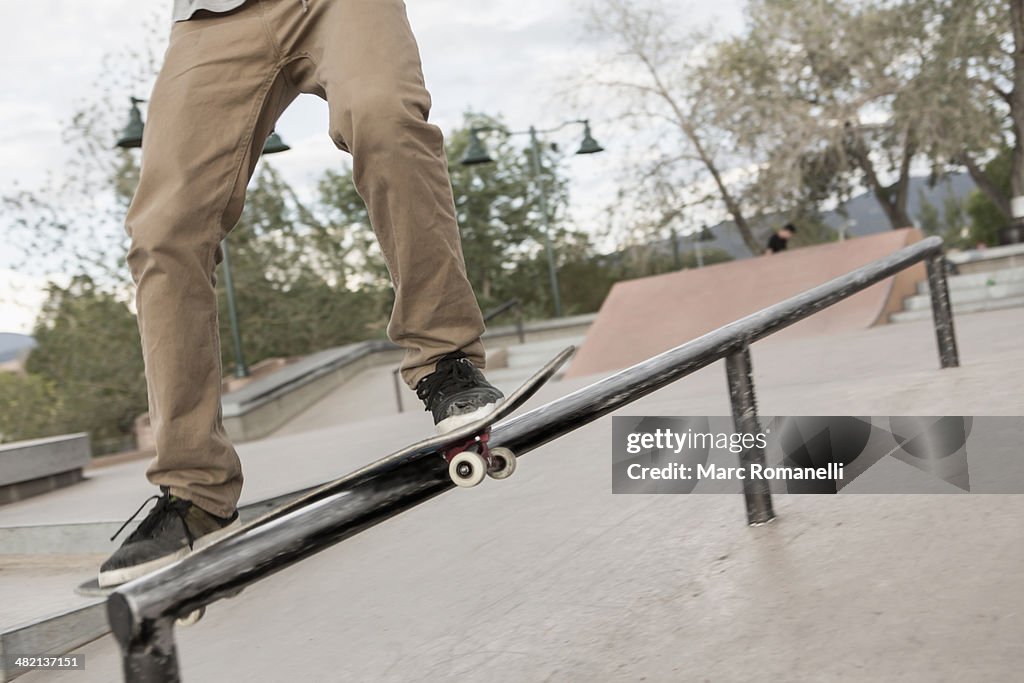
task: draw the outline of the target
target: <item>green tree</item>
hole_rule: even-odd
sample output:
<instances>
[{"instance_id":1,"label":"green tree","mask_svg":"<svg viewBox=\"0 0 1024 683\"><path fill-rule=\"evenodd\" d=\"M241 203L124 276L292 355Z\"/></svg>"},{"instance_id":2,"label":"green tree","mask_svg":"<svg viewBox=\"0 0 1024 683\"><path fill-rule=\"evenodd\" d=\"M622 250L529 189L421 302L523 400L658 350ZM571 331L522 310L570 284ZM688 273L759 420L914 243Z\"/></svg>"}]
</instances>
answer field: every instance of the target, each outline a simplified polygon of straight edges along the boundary
<instances>
[{"instance_id":1,"label":"green tree","mask_svg":"<svg viewBox=\"0 0 1024 683\"><path fill-rule=\"evenodd\" d=\"M327 171L318 182L315 199L306 201L265 161L250 186L243 216L227 240L246 359L251 364L268 357L299 355L352 341L383 337L393 300L391 282L364 203L356 191L349 168ZM447 140L447 155L469 278L484 311L512 297L520 298L530 316L550 316L551 307L546 260L543 256L543 223L527 157L505 137L495 136L492 147L495 163L467 168L458 163L468 145L468 125L486 123L500 128L498 120L480 115L467 115L467 129L457 131ZM551 213L552 239L561 266L586 262L589 245L584 236L569 229L564 217L568 199L567 182L557 171L557 156L549 146L542 167ZM222 344L223 366L232 367L235 354L230 344ZM571 297L566 310L592 306L592 294L584 304ZM221 315L222 339L229 339L228 319ZM226 310L224 287L220 287L221 310Z\"/></svg>"},{"instance_id":2,"label":"green tree","mask_svg":"<svg viewBox=\"0 0 1024 683\"><path fill-rule=\"evenodd\" d=\"M901 83L913 75L890 66L905 64L906 44L911 41L898 3L802 0L752 0L747 7L747 29L739 36L720 42L712 58L711 77L716 83L716 108L744 151L760 164L757 188L762 205L782 208L806 198L816 202L831 197L844 200L860 182L875 195L894 229L913 224L906 211L911 162L920 144L913 126L903 121L883 121L892 98L898 94ZM889 184L882 179L888 174L896 179Z\"/></svg>"},{"instance_id":3,"label":"green tree","mask_svg":"<svg viewBox=\"0 0 1024 683\"><path fill-rule=\"evenodd\" d=\"M49 397L55 407L54 420L44 427L44 432L88 431L95 441L126 438L132 434L135 417L146 410L147 396L141 347L136 320L124 302L97 287L88 276L77 276L65 289L52 284L33 334L38 344L26 361L26 370L37 384L36 394Z\"/></svg>"},{"instance_id":4,"label":"green tree","mask_svg":"<svg viewBox=\"0 0 1024 683\"><path fill-rule=\"evenodd\" d=\"M147 19L137 40L128 41L103 56L103 73L87 100L78 104L61 131L61 141L67 156L58 170L48 175L38 187L6 187L0 196L6 240L7 256L16 270L40 276L56 273L89 276L96 286L112 290L124 287L126 269L127 238L124 228L124 215L138 182L139 158L137 151L117 149L115 143L125 123L131 96L145 92L157 71L162 47L166 42L166 8L155 8Z\"/></svg>"},{"instance_id":5,"label":"green tree","mask_svg":"<svg viewBox=\"0 0 1024 683\"><path fill-rule=\"evenodd\" d=\"M469 143L469 127L476 125L504 129L499 118L469 112L464 127L447 136L446 153L468 276L482 308L486 310L511 298L520 298L530 315L549 317L552 309L543 246L543 218L539 209L537 188L533 186L529 159L523 149L514 145L514 139L497 133L488 139L493 163L466 167L459 163ZM336 245L347 239L348 250L346 258L355 266L349 280L369 285L390 295L390 279L372 232L366 208L355 189L349 169L343 172L329 172L320 180L317 212L331 228L329 242ZM572 259L582 235L569 228L565 216L568 203L568 184L558 169L558 155L550 145L544 145L542 172L549 205L552 242L560 264ZM542 263L545 270L533 272Z\"/></svg>"},{"instance_id":6,"label":"green tree","mask_svg":"<svg viewBox=\"0 0 1024 683\"><path fill-rule=\"evenodd\" d=\"M1007 216L993 199L991 193L978 189L967 198L965 210L970 219L970 232L969 241L971 246L980 243L995 245L999 243L998 231L1007 225ZM1012 191L1011 180L1013 169L1013 150L1005 148L987 164L982 171L989 185L995 188L1001 196L1008 197Z\"/></svg>"},{"instance_id":7,"label":"green tree","mask_svg":"<svg viewBox=\"0 0 1024 683\"><path fill-rule=\"evenodd\" d=\"M381 336L391 298L371 265L367 271L366 253L373 234L357 222L343 226L333 221L338 218L329 207L301 202L293 188L268 164L264 163L249 189L243 216L227 240L246 359L250 364L269 357L296 356L355 341ZM234 365L234 352L230 344L221 343L225 368ZM222 340L230 339L227 315L220 316ZM226 288L219 286L220 310L226 310Z\"/></svg>"},{"instance_id":8,"label":"green tree","mask_svg":"<svg viewBox=\"0 0 1024 683\"><path fill-rule=\"evenodd\" d=\"M515 296L530 302L537 302L537 293L524 297L514 282L518 265L538 257L543 248L544 224L539 205L538 188L534 186L528 152L513 145L513 138L497 135L489 137L492 163L468 166L459 163L469 144L469 128L474 125L504 128L499 119L479 114L467 114L464 128L453 133L448 140L447 153L468 276L483 307L488 308ZM558 174L557 157L547 145L542 156L542 176L550 213L551 238L559 259L566 259L567 234L563 218L568 201L567 181ZM545 276L532 282L538 289L548 282Z\"/></svg>"},{"instance_id":9,"label":"green tree","mask_svg":"<svg viewBox=\"0 0 1024 683\"><path fill-rule=\"evenodd\" d=\"M917 101L940 101L946 103L949 114L934 122L934 138L939 142L928 156L938 168L966 169L994 209L999 212L1003 226L1012 221L1010 197L1024 196L1024 0L918 0L941 18L943 31L930 60L933 78L920 92ZM1009 186L994 181L985 168L1005 147L1009 150Z\"/></svg>"},{"instance_id":10,"label":"green tree","mask_svg":"<svg viewBox=\"0 0 1024 683\"><path fill-rule=\"evenodd\" d=\"M940 235L947 245L959 248L970 248L975 246L976 241L970 231L966 229L967 202L952 194L945 196L941 210L927 199L925 191L919 190L919 197L920 208L918 216L920 228L925 235Z\"/></svg>"},{"instance_id":11,"label":"green tree","mask_svg":"<svg viewBox=\"0 0 1024 683\"><path fill-rule=\"evenodd\" d=\"M739 147L760 167L757 188L762 204L784 206L802 196L812 201L843 200L862 185L872 192L895 229L913 223L907 211L910 175L915 161L929 161L936 176L964 164L981 187L1008 213L1008 201L994 194L979 173L977 160L992 155L1009 135L1015 93L1014 36L1020 32L1019 6L1024 0L885 0L821 2L817 0L752 0L747 9L748 26L741 36L721 42L709 60L718 110L726 128L735 135Z\"/></svg>"},{"instance_id":12,"label":"green tree","mask_svg":"<svg viewBox=\"0 0 1024 683\"><path fill-rule=\"evenodd\" d=\"M63 431L58 426L60 407L60 397L52 383L37 375L23 375L3 371L0 375L0 442L15 441L57 434Z\"/></svg>"}]
</instances>

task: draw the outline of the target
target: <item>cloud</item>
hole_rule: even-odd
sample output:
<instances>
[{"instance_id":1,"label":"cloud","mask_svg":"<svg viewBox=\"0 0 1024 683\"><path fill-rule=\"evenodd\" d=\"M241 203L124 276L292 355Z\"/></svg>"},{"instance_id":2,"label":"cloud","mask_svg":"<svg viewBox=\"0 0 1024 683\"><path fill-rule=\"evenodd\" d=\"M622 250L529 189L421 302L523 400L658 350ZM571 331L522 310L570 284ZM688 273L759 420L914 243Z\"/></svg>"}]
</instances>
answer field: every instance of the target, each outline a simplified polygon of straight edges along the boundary
<instances>
[{"instance_id":1,"label":"cloud","mask_svg":"<svg viewBox=\"0 0 1024 683\"><path fill-rule=\"evenodd\" d=\"M7 269L0 268L0 332L8 332L24 334L31 334L39 311L46 298L45 289L50 281L66 287L70 280L62 274L49 275L41 277L30 276Z\"/></svg>"},{"instance_id":2,"label":"cloud","mask_svg":"<svg viewBox=\"0 0 1024 683\"><path fill-rule=\"evenodd\" d=\"M584 115L595 120L595 134L609 151L597 156L567 161L564 167L573 182L573 215L584 229L599 221L598 200L614 195L615 173L625 160L619 152L625 146L600 127L601 107L575 112L565 96L564 87L582 65L604 48L584 36L577 2L542 0L490 0L485 3L468 3L463 0L414 0L406 5L419 44L426 78L434 103L432 120L447 132L462 124L463 113L470 110L502 115L510 127L521 130L534 123L542 128ZM0 46L0 195L10 191L16 182L23 187L38 186L49 172L60 174L67 156L60 134L78 104L96 96L92 89L106 77L102 70L104 56L144 42L146 20L158 11L170 18L171 0L143 2L129 0L33 0L29 2L4 2L0 8L0 24L19 29L8 31ZM274 157L272 162L303 196L310 194L314 180L322 171L348 162L327 137L327 105L312 97L302 97L283 115L277 129L294 150ZM680 33L720 17L719 27L738 28L740 0L719 0L715 3L691 2L681 13ZM578 143L578 131L567 131L555 138L566 147Z\"/></svg>"}]
</instances>

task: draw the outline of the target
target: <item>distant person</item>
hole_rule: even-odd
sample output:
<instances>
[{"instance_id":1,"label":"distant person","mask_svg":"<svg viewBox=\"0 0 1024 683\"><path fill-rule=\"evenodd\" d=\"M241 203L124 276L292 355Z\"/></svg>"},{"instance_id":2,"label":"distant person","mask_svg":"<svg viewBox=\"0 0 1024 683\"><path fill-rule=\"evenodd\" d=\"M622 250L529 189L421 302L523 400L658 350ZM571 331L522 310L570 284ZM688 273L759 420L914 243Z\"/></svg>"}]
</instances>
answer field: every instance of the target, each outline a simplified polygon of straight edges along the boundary
<instances>
[{"instance_id":1,"label":"distant person","mask_svg":"<svg viewBox=\"0 0 1024 683\"><path fill-rule=\"evenodd\" d=\"M767 248L765 253L768 254L778 253L787 249L789 239L795 234L796 228L792 223L788 223L784 226L773 233L768 242Z\"/></svg>"}]
</instances>

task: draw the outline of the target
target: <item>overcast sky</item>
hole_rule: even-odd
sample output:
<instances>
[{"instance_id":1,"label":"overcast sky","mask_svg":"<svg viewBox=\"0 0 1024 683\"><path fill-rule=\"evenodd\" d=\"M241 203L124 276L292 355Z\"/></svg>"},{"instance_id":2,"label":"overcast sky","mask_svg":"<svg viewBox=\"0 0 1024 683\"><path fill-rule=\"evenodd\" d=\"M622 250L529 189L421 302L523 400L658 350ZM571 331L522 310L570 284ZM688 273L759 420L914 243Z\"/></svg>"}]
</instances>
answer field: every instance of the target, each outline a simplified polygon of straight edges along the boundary
<instances>
[{"instance_id":1,"label":"overcast sky","mask_svg":"<svg viewBox=\"0 0 1024 683\"><path fill-rule=\"evenodd\" d=\"M565 101L564 82L597 47L584 39L578 0L487 0L481 4L458 0L406 0L410 19L419 41L427 84L433 99L432 120L447 132L461 124L464 111L473 110L501 114L512 128L552 126L571 118L588 117L594 122L594 134L607 149L607 153L565 162L572 181L573 214L578 222L586 223L595 198L605 195L614 182L617 164L615 140L602 134L601 111L573 111ZM101 58L119 46L142 42L144 23L158 5L170 15L170 0L4 0L0 5L0 24L8 28L0 45L0 195L9 191L15 181L27 189L40 184L48 173L59 173L65 156L59 133L79 102L86 100L102 74ZM302 190L326 168L343 163L343 158L327 137L327 106L315 97L301 97L285 113L276 128L294 150L274 157L272 164ZM9 270L0 256L0 331L29 333L38 301L30 281ZM741 0L682 0L679 32L712 23L723 32L739 29ZM558 139L567 147L578 143L578 133L571 130Z\"/></svg>"}]
</instances>

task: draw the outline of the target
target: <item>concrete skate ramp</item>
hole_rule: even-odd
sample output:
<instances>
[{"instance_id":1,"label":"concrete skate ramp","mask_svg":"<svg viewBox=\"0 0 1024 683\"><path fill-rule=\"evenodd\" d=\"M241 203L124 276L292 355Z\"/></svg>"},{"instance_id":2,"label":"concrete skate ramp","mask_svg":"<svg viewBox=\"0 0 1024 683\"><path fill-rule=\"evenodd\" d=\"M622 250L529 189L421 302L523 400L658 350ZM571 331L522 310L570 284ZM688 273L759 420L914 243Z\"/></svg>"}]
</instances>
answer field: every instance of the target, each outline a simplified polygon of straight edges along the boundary
<instances>
[{"instance_id":1,"label":"concrete skate ramp","mask_svg":"<svg viewBox=\"0 0 1024 683\"><path fill-rule=\"evenodd\" d=\"M566 376L575 377L621 369L679 345L848 272L921 239L921 232L908 228L834 243L802 248L776 254L617 283L610 292ZM903 300L925 276L924 264L918 264L777 333L781 335L821 335L867 327L886 322L889 314L901 309Z\"/></svg>"}]
</instances>

